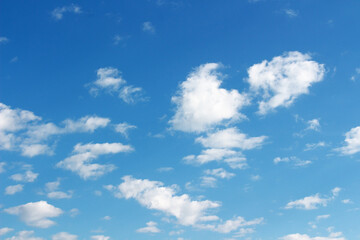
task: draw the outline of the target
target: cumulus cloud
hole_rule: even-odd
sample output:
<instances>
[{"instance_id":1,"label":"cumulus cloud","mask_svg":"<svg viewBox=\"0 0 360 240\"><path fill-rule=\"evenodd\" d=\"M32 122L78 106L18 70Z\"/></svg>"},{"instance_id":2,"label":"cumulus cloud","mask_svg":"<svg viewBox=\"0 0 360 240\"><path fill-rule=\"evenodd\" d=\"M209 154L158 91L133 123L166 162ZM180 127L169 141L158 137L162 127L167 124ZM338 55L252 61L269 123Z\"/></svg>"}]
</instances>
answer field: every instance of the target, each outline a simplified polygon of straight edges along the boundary
<instances>
[{"instance_id":1,"label":"cumulus cloud","mask_svg":"<svg viewBox=\"0 0 360 240\"><path fill-rule=\"evenodd\" d=\"M147 226L136 230L137 232L142 233L159 233L161 230L157 227L157 223L152 221L146 223Z\"/></svg>"},{"instance_id":2,"label":"cumulus cloud","mask_svg":"<svg viewBox=\"0 0 360 240\"><path fill-rule=\"evenodd\" d=\"M152 181L145 179L136 179L130 176L123 177L123 183L117 186L109 185L104 187L113 192L117 198L133 199L137 200L142 205L149 209L152 209L160 211L168 215L173 216L177 219L180 224L185 225L193 225L201 221L206 217L210 217L207 213L209 209L220 207L219 203L207 200L199 201L192 200L187 194L180 195L176 195L176 189L174 186L166 188L162 182Z\"/></svg>"},{"instance_id":3,"label":"cumulus cloud","mask_svg":"<svg viewBox=\"0 0 360 240\"><path fill-rule=\"evenodd\" d=\"M125 85L128 83L122 78L121 73L118 69L111 67L104 68L99 68L97 71L97 80L90 84L91 85L90 92L93 96L97 96L100 91L104 91L110 94L117 94L119 98L121 98L124 102L129 103L133 103L140 100L144 100L141 98L142 92L142 88L129 85Z\"/></svg>"},{"instance_id":4,"label":"cumulus cloud","mask_svg":"<svg viewBox=\"0 0 360 240\"><path fill-rule=\"evenodd\" d=\"M60 185L60 179L57 179L57 181L51 182L46 183L45 185L45 189L47 197L53 199L68 199L72 198L72 193L74 192L70 191L66 192L60 191L58 189Z\"/></svg>"},{"instance_id":5,"label":"cumulus cloud","mask_svg":"<svg viewBox=\"0 0 360 240\"><path fill-rule=\"evenodd\" d=\"M30 226L42 228L48 228L56 223L48 218L59 217L63 212L61 209L57 208L50 204L45 201L39 201L37 202L32 202L22 205L5 209L4 211L9 214L19 216L20 220L21 220Z\"/></svg>"},{"instance_id":6,"label":"cumulus cloud","mask_svg":"<svg viewBox=\"0 0 360 240\"><path fill-rule=\"evenodd\" d=\"M51 14L53 18L57 20L61 20L62 19L64 14L67 13L71 13L78 14L82 13L81 9L78 5L72 4L68 6L59 7L54 9Z\"/></svg>"},{"instance_id":7,"label":"cumulus cloud","mask_svg":"<svg viewBox=\"0 0 360 240\"><path fill-rule=\"evenodd\" d=\"M2 228L0 228L0 236L4 235L14 230L14 229L6 227Z\"/></svg>"},{"instance_id":8,"label":"cumulus cloud","mask_svg":"<svg viewBox=\"0 0 360 240\"><path fill-rule=\"evenodd\" d=\"M12 185L5 188L5 194L8 195L14 195L16 193L23 191L23 186L22 184L18 184L16 185Z\"/></svg>"},{"instance_id":9,"label":"cumulus cloud","mask_svg":"<svg viewBox=\"0 0 360 240\"><path fill-rule=\"evenodd\" d=\"M17 235L10 238L6 238L6 240L44 240L43 238L32 236L34 235L34 231L21 231L17 233Z\"/></svg>"},{"instance_id":10,"label":"cumulus cloud","mask_svg":"<svg viewBox=\"0 0 360 240\"><path fill-rule=\"evenodd\" d=\"M95 179L109 172L113 171L116 167L112 164L100 164L92 163L92 161L96 159L101 155L110 154L114 154L122 152L129 152L134 149L129 145L124 145L120 143L101 143L91 144L93 143L85 144L80 144L80 143L75 146L73 151L73 155L59 162L56 166L65 169L69 170L77 174L85 180L90 179Z\"/></svg>"},{"instance_id":11,"label":"cumulus cloud","mask_svg":"<svg viewBox=\"0 0 360 240\"><path fill-rule=\"evenodd\" d=\"M12 180L20 182L34 182L37 178L39 174L37 173L32 172L31 170L28 170L24 173L20 173L12 175L10 177Z\"/></svg>"},{"instance_id":12,"label":"cumulus cloud","mask_svg":"<svg viewBox=\"0 0 360 240\"><path fill-rule=\"evenodd\" d=\"M309 89L314 83L322 81L324 76L325 70L324 65L312 60L310 54L304 54L296 51L284 53L282 56L275 57L270 61L265 60L248 68L248 78L247 80L250 85L250 89L257 95L261 95L261 99L259 102L259 114L264 115L279 107L288 107L292 105L295 100L301 95L309 93Z\"/></svg>"},{"instance_id":13,"label":"cumulus cloud","mask_svg":"<svg viewBox=\"0 0 360 240\"><path fill-rule=\"evenodd\" d=\"M346 155L352 155L357 153L360 152L360 126L353 128L348 132L345 135L345 146L335 149L343 154Z\"/></svg>"},{"instance_id":14,"label":"cumulus cloud","mask_svg":"<svg viewBox=\"0 0 360 240\"><path fill-rule=\"evenodd\" d=\"M267 137L266 136L254 137L249 137L245 134L240 132L236 127L233 127L207 134L207 137L199 137L194 141L201 143L204 147L211 148L238 148L242 150L247 150L256 148L261 146Z\"/></svg>"},{"instance_id":15,"label":"cumulus cloud","mask_svg":"<svg viewBox=\"0 0 360 240\"><path fill-rule=\"evenodd\" d=\"M173 129L188 132L201 132L206 131L217 125L225 122L226 121L239 119L243 115L238 111L245 105L249 104L249 100L245 94L241 94L236 90L227 90L220 87L222 82L220 73L216 71L220 66L220 64L214 63L208 63L200 66L190 73L186 80L180 84L178 94L172 98L172 102L176 104L176 113L169 122Z\"/></svg>"},{"instance_id":16,"label":"cumulus cloud","mask_svg":"<svg viewBox=\"0 0 360 240\"><path fill-rule=\"evenodd\" d=\"M76 240L78 239L76 235L70 234L66 232L60 232L58 233L54 235L53 235L51 239L54 240Z\"/></svg>"},{"instance_id":17,"label":"cumulus cloud","mask_svg":"<svg viewBox=\"0 0 360 240\"><path fill-rule=\"evenodd\" d=\"M321 197L319 193L316 194L311 196L305 197L305 198L289 202L285 207L285 209L290 209L294 208L306 210L311 210L316 209L320 206L326 207L328 203L336 198L341 190L341 189L337 187L331 190L332 194L330 197Z\"/></svg>"},{"instance_id":18,"label":"cumulus cloud","mask_svg":"<svg viewBox=\"0 0 360 240\"><path fill-rule=\"evenodd\" d=\"M97 129L106 127L110 122L110 119L106 118L103 118L95 116L86 116L82 118L79 118L81 119L75 121L70 119L68 119L64 121L65 127L64 131L67 132L93 132Z\"/></svg>"},{"instance_id":19,"label":"cumulus cloud","mask_svg":"<svg viewBox=\"0 0 360 240\"><path fill-rule=\"evenodd\" d=\"M148 22L144 22L143 25L142 29L145 33L146 32L154 34L155 32L155 28L151 22L147 21Z\"/></svg>"},{"instance_id":20,"label":"cumulus cloud","mask_svg":"<svg viewBox=\"0 0 360 240\"><path fill-rule=\"evenodd\" d=\"M320 120L318 119L314 119L307 121L308 128L307 126L306 130L308 130L320 131Z\"/></svg>"}]
</instances>

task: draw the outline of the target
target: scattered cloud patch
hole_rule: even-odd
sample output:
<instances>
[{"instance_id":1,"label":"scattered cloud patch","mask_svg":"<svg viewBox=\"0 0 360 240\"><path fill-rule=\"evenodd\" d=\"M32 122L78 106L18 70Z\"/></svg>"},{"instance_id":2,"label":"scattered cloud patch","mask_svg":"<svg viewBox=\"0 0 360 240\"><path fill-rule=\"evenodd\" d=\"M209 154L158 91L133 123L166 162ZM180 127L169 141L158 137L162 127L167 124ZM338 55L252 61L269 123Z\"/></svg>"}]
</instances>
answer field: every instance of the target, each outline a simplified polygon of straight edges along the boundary
<instances>
[{"instance_id":1,"label":"scattered cloud patch","mask_svg":"<svg viewBox=\"0 0 360 240\"><path fill-rule=\"evenodd\" d=\"M317 149L318 148L325 147L326 145L327 144L323 141L321 141L317 143L310 143L305 145L305 147L304 151L308 151Z\"/></svg>"},{"instance_id":2,"label":"scattered cloud patch","mask_svg":"<svg viewBox=\"0 0 360 240\"><path fill-rule=\"evenodd\" d=\"M284 12L288 17L293 18L297 17L298 16L298 12L294 11L296 10L290 9L284 9Z\"/></svg>"},{"instance_id":3,"label":"scattered cloud patch","mask_svg":"<svg viewBox=\"0 0 360 240\"><path fill-rule=\"evenodd\" d=\"M1 173L5 172L5 168L4 167L6 166L6 162L0 162L0 173Z\"/></svg>"},{"instance_id":4,"label":"scattered cloud patch","mask_svg":"<svg viewBox=\"0 0 360 240\"><path fill-rule=\"evenodd\" d=\"M229 179L235 176L235 174L233 173L228 172L222 168L217 168L219 169L208 169L204 171L205 173L205 174L217 177L218 178L225 179Z\"/></svg>"},{"instance_id":5,"label":"scattered cloud patch","mask_svg":"<svg viewBox=\"0 0 360 240\"><path fill-rule=\"evenodd\" d=\"M76 240L78 239L77 235L75 235L65 232L60 232L58 233L54 235L53 235L51 239L54 240Z\"/></svg>"},{"instance_id":6,"label":"scattered cloud patch","mask_svg":"<svg viewBox=\"0 0 360 240\"><path fill-rule=\"evenodd\" d=\"M102 235L95 235L90 237L92 238L90 239L95 240L110 240L110 237Z\"/></svg>"},{"instance_id":7,"label":"scattered cloud patch","mask_svg":"<svg viewBox=\"0 0 360 240\"><path fill-rule=\"evenodd\" d=\"M152 221L146 223L147 226L136 230L137 232L142 233L159 233L161 230L157 227L157 223Z\"/></svg>"},{"instance_id":8,"label":"scattered cloud patch","mask_svg":"<svg viewBox=\"0 0 360 240\"><path fill-rule=\"evenodd\" d=\"M134 125L129 124L125 122L124 123L120 123L115 125L115 131L121 134L125 137L128 138L128 134L129 130L138 128Z\"/></svg>"},{"instance_id":9,"label":"scattered cloud patch","mask_svg":"<svg viewBox=\"0 0 360 240\"><path fill-rule=\"evenodd\" d=\"M343 237L337 236L335 237L330 234L330 236L326 237L311 237L306 234L301 234L298 233L294 234L290 234L283 237L279 238L279 240L345 240L345 238Z\"/></svg>"},{"instance_id":10,"label":"scattered cloud patch","mask_svg":"<svg viewBox=\"0 0 360 240\"><path fill-rule=\"evenodd\" d=\"M23 186L22 184L18 184L16 185L12 185L5 188L5 194L8 195L13 195L19 192L23 191Z\"/></svg>"},{"instance_id":11,"label":"scattered cloud patch","mask_svg":"<svg viewBox=\"0 0 360 240\"><path fill-rule=\"evenodd\" d=\"M72 196L73 192L71 191L66 192L60 191L58 190L60 185L60 179L57 179L57 181L45 183L45 189L47 197L53 199L68 199L72 198Z\"/></svg>"},{"instance_id":12,"label":"scattered cloud patch","mask_svg":"<svg viewBox=\"0 0 360 240\"><path fill-rule=\"evenodd\" d=\"M360 152L360 126L353 128L348 132L345 135L345 146L335 149L343 154L346 155L352 155L357 153Z\"/></svg>"},{"instance_id":13,"label":"scattered cloud patch","mask_svg":"<svg viewBox=\"0 0 360 240\"><path fill-rule=\"evenodd\" d=\"M14 229L6 227L2 228L0 228L0 236L4 235L14 230Z\"/></svg>"},{"instance_id":14,"label":"scattered cloud patch","mask_svg":"<svg viewBox=\"0 0 360 240\"><path fill-rule=\"evenodd\" d=\"M324 65L312 60L310 55L295 51L285 53L281 56L274 57L271 61L265 60L248 68L248 77L247 81L250 85L251 90L255 95L260 95L261 99L259 102L259 114L264 115L274 110L279 107L290 107L297 98L301 95L309 93L309 88L315 83L322 81L325 73L325 69Z\"/></svg>"},{"instance_id":15,"label":"scattered cloud patch","mask_svg":"<svg viewBox=\"0 0 360 240\"><path fill-rule=\"evenodd\" d=\"M307 126L306 130L308 130L320 131L320 120L318 119L314 119L307 121L308 128Z\"/></svg>"},{"instance_id":16,"label":"scattered cloud patch","mask_svg":"<svg viewBox=\"0 0 360 240\"><path fill-rule=\"evenodd\" d=\"M312 163L310 160L302 160L294 156L290 156L292 157L284 157L282 158L278 157L274 158L273 162L274 162L275 165L280 163L282 162L291 163L296 167L301 167L306 166Z\"/></svg>"},{"instance_id":17,"label":"scattered cloud patch","mask_svg":"<svg viewBox=\"0 0 360 240\"><path fill-rule=\"evenodd\" d=\"M147 21L148 22L144 22L142 26L142 30L145 32L147 32L153 34L155 33L155 28L151 22Z\"/></svg>"},{"instance_id":18,"label":"scattered cloud patch","mask_svg":"<svg viewBox=\"0 0 360 240\"><path fill-rule=\"evenodd\" d=\"M249 104L249 100L245 94L241 94L236 90L227 90L220 87L222 80L222 75L217 70L221 65L217 63L208 63L200 66L190 73L186 80L180 84L178 94L172 97L172 101L176 106L176 113L169 122L171 125L172 129L187 132L203 132L208 130L219 124L225 123L225 121L240 119L243 115L238 111L244 106Z\"/></svg>"},{"instance_id":19,"label":"scattered cloud patch","mask_svg":"<svg viewBox=\"0 0 360 240\"><path fill-rule=\"evenodd\" d=\"M30 226L42 228L47 228L54 225L56 223L48 218L59 217L63 212L61 209L57 208L50 204L45 201L40 201L38 202L32 202L22 205L5 209L4 211L9 214L19 216L20 220L21 220Z\"/></svg>"},{"instance_id":20,"label":"scattered cloud patch","mask_svg":"<svg viewBox=\"0 0 360 240\"><path fill-rule=\"evenodd\" d=\"M4 44L10 41L9 40L7 37L6 37L0 37L0 44Z\"/></svg>"},{"instance_id":21,"label":"scattered cloud patch","mask_svg":"<svg viewBox=\"0 0 360 240\"><path fill-rule=\"evenodd\" d=\"M18 234L10 238L6 238L6 240L44 240L43 238L39 237L32 236L34 235L34 231L21 231L17 233Z\"/></svg>"},{"instance_id":22,"label":"scattered cloud patch","mask_svg":"<svg viewBox=\"0 0 360 240\"><path fill-rule=\"evenodd\" d=\"M73 151L73 155L57 163L57 167L69 170L79 175L83 180L91 179L95 179L109 172L113 171L116 167L112 164L101 164L93 163L91 162L99 157L99 156L107 154L114 154L122 152L130 152L134 149L129 145L124 145L120 143L98 143L94 144L90 143L84 145L79 143L75 146Z\"/></svg>"},{"instance_id":23,"label":"scattered cloud patch","mask_svg":"<svg viewBox=\"0 0 360 240\"><path fill-rule=\"evenodd\" d=\"M68 6L59 7L54 9L51 13L52 17L56 20L61 20L63 17L65 13L71 13L78 14L82 13L80 6L73 4L72 4Z\"/></svg>"},{"instance_id":24,"label":"scattered cloud patch","mask_svg":"<svg viewBox=\"0 0 360 240\"><path fill-rule=\"evenodd\" d=\"M169 172L174 170L174 168L170 167L161 167L163 168L158 168L157 171L160 172Z\"/></svg>"}]
</instances>

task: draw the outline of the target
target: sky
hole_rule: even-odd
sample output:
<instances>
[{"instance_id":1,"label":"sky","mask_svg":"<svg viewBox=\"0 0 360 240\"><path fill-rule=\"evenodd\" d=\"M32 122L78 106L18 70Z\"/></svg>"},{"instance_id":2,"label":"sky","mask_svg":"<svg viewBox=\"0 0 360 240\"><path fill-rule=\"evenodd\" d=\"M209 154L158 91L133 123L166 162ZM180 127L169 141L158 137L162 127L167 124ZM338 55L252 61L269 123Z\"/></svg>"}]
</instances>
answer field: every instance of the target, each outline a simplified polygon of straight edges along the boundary
<instances>
[{"instance_id":1,"label":"sky","mask_svg":"<svg viewBox=\"0 0 360 240\"><path fill-rule=\"evenodd\" d=\"M360 42L360 2L356 0L343 1L241 0L215 1L163 0L109 1L40 1L2 0L0 4L0 239L9 240L202 240L347 240L360 239L360 182L359 178L360 160Z\"/></svg>"}]
</instances>

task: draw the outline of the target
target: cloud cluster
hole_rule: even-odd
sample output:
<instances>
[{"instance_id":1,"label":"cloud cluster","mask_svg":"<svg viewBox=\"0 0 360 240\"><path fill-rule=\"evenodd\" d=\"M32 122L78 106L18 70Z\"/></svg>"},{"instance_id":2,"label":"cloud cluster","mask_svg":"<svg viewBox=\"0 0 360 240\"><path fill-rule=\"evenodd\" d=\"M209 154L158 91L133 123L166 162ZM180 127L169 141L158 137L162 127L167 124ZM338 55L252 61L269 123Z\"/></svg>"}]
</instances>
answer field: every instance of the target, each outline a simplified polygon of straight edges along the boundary
<instances>
[{"instance_id":1,"label":"cloud cluster","mask_svg":"<svg viewBox=\"0 0 360 240\"><path fill-rule=\"evenodd\" d=\"M137 101L142 100L141 95L142 97L142 88L129 85L125 85L128 83L122 78L121 73L118 69L111 67L106 67L104 68L99 68L97 71L97 79L91 83L90 93L94 96L98 95L100 91L104 91L110 94L117 94L119 98L121 98L124 102L129 103L133 103Z\"/></svg>"},{"instance_id":2,"label":"cloud cluster","mask_svg":"<svg viewBox=\"0 0 360 240\"><path fill-rule=\"evenodd\" d=\"M82 144L79 143L75 146L73 151L73 155L57 163L57 167L69 170L77 174L85 180L90 179L95 179L109 172L113 171L116 167L112 164L101 164L93 163L91 162L99 157L99 156L107 154L114 154L122 152L129 152L134 150L130 145L124 145L120 143L100 143L92 144L94 143Z\"/></svg>"},{"instance_id":3,"label":"cloud cluster","mask_svg":"<svg viewBox=\"0 0 360 240\"><path fill-rule=\"evenodd\" d=\"M59 7L54 9L51 14L53 15L51 16L57 20L61 20L62 19L64 14L67 13L71 13L78 14L82 13L81 9L78 5L72 4L68 6Z\"/></svg>"},{"instance_id":4,"label":"cloud cluster","mask_svg":"<svg viewBox=\"0 0 360 240\"><path fill-rule=\"evenodd\" d=\"M360 126L353 128L348 132L345 135L345 146L336 149L339 151L343 154L346 155L352 155L357 153L360 152Z\"/></svg>"},{"instance_id":5,"label":"cloud cluster","mask_svg":"<svg viewBox=\"0 0 360 240\"><path fill-rule=\"evenodd\" d=\"M72 196L73 192L71 191L66 192L60 191L58 190L60 185L60 179L57 179L57 181L51 182L46 183L45 188L46 194L48 198L55 199L68 199L72 198Z\"/></svg>"},{"instance_id":6,"label":"cloud cluster","mask_svg":"<svg viewBox=\"0 0 360 240\"><path fill-rule=\"evenodd\" d=\"M45 201L39 201L37 202L32 202L22 205L5 209L4 211L9 214L19 216L20 220L24 221L27 225L35 227L44 228L48 228L56 223L48 218L59 217L63 212L61 209L57 208L50 204Z\"/></svg>"}]
</instances>

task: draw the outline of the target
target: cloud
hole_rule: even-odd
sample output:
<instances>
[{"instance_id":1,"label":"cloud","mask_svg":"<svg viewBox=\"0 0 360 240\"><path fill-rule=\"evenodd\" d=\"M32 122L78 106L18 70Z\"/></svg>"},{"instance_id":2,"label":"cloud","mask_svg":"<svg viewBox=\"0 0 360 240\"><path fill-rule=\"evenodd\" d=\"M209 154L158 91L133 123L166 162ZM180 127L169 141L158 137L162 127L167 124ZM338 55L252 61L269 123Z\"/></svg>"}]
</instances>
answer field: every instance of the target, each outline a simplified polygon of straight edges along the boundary
<instances>
[{"instance_id":1,"label":"cloud","mask_svg":"<svg viewBox=\"0 0 360 240\"><path fill-rule=\"evenodd\" d=\"M329 218L331 216L328 214L326 215L320 215L316 217L316 220L319 221L320 220Z\"/></svg>"},{"instance_id":2,"label":"cloud","mask_svg":"<svg viewBox=\"0 0 360 240\"><path fill-rule=\"evenodd\" d=\"M102 235L95 235L90 237L92 238L90 239L95 240L110 240L110 237Z\"/></svg>"},{"instance_id":3,"label":"cloud","mask_svg":"<svg viewBox=\"0 0 360 240\"><path fill-rule=\"evenodd\" d=\"M66 232L60 232L52 236L52 240L76 240L78 239L76 235L70 234Z\"/></svg>"},{"instance_id":4,"label":"cloud","mask_svg":"<svg viewBox=\"0 0 360 240\"><path fill-rule=\"evenodd\" d=\"M59 7L54 9L51 14L53 18L57 19L55 20L60 20L62 19L64 14L67 13L71 13L78 14L82 13L81 8L77 5L72 4L68 6Z\"/></svg>"},{"instance_id":5,"label":"cloud","mask_svg":"<svg viewBox=\"0 0 360 240\"><path fill-rule=\"evenodd\" d=\"M235 176L235 174L233 173L228 172L222 168L217 168L219 169L214 169L210 170L210 169L205 170L205 174L210 175L223 179L229 179Z\"/></svg>"},{"instance_id":6,"label":"cloud","mask_svg":"<svg viewBox=\"0 0 360 240\"><path fill-rule=\"evenodd\" d=\"M227 90L223 88L219 88L222 82L220 73L216 71L220 66L220 64L214 63L208 63L200 66L190 73L186 80L180 84L178 94L172 97L172 101L176 106L176 113L169 122L174 130L178 130L186 132L204 132L219 124L225 123L225 121L240 119L243 115L238 112L242 107L249 104L249 100L245 94L241 94L236 90Z\"/></svg>"},{"instance_id":7,"label":"cloud","mask_svg":"<svg viewBox=\"0 0 360 240\"><path fill-rule=\"evenodd\" d=\"M6 172L5 171L4 166L6 166L6 162L0 162L0 173Z\"/></svg>"},{"instance_id":8,"label":"cloud","mask_svg":"<svg viewBox=\"0 0 360 240\"><path fill-rule=\"evenodd\" d=\"M333 189L332 190L332 196L328 197L321 197L319 193L316 194L311 196L305 197L305 198L294 201L289 202L285 207L285 209L290 209L294 208L306 210L311 210L316 209L320 206L326 207L329 201L334 200L338 195L341 189L337 187Z\"/></svg>"},{"instance_id":9,"label":"cloud","mask_svg":"<svg viewBox=\"0 0 360 240\"><path fill-rule=\"evenodd\" d=\"M4 235L14 230L14 229L6 227L2 228L0 228L0 236Z\"/></svg>"},{"instance_id":10,"label":"cloud","mask_svg":"<svg viewBox=\"0 0 360 240\"><path fill-rule=\"evenodd\" d=\"M44 239L39 237L35 237L33 236L34 232L34 231L21 231L17 233L17 235L10 238L6 238L6 240L44 240Z\"/></svg>"},{"instance_id":11,"label":"cloud","mask_svg":"<svg viewBox=\"0 0 360 240\"><path fill-rule=\"evenodd\" d=\"M246 159L242 154L241 152L236 151L228 149L220 149L212 148L210 149L202 150L201 154L196 156L194 155L189 155L183 158L184 161L188 164L192 164L201 165L214 161L219 161L217 162L223 161L228 164L231 168L236 169L242 169L247 167Z\"/></svg>"},{"instance_id":12,"label":"cloud","mask_svg":"<svg viewBox=\"0 0 360 240\"><path fill-rule=\"evenodd\" d=\"M148 22L144 22L143 25L142 29L145 33L146 32L154 34L155 32L155 28L151 22L147 21Z\"/></svg>"},{"instance_id":13,"label":"cloud","mask_svg":"<svg viewBox=\"0 0 360 240\"><path fill-rule=\"evenodd\" d=\"M90 84L91 88L90 87L90 92L93 96L97 96L100 91L104 91L110 94L116 93L125 103L134 103L140 100L145 100L141 97L142 93L142 88L129 85L126 85L127 82L122 78L121 73L118 69L110 67L100 68L97 71L97 80Z\"/></svg>"},{"instance_id":14,"label":"cloud","mask_svg":"<svg viewBox=\"0 0 360 240\"><path fill-rule=\"evenodd\" d=\"M246 221L243 217L235 217L235 218L228 220L223 223L215 225L211 224L201 225L198 226L199 228L206 229L221 233L229 233L237 230L242 227L244 227L256 225L263 223L264 219L262 218L258 218L250 221Z\"/></svg>"},{"instance_id":15,"label":"cloud","mask_svg":"<svg viewBox=\"0 0 360 240\"><path fill-rule=\"evenodd\" d=\"M170 167L160 167L162 168L158 168L157 171L160 172L169 172L174 170L174 168Z\"/></svg>"},{"instance_id":16,"label":"cloud","mask_svg":"<svg viewBox=\"0 0 360 240\"><path fill-rule=\"evenodd\" d=\"M201 143L204 147L211 148L238 148L242 150L247 150L256 148L261 146L267 137L266 136L254 137L249 137L245 134L240 132L237 128L233 127L234 128L229 128L212 133L208 133L206 137L199 137L194 141Z\"/></svg>"},{"instance_id":17,"label":"cloud","mask_svg":"<svg viewBox=\"0 0 360 240\"><path fill-rule=\"evenodd\" d=\"M215 188L216 186L217 179L215 177L209 176L203 176L201 177L201 181L200 185L204 187L208 187Z\"/></svg>"},{"instance_id":18,"label":"cloud","mask_svg":"<svg viewBox=\"0 0 360 240\"><path fill-rule=\"evenodd\" d=\"M292 163L295 167L301 167L306 166L312 163L310 160L302 160L294 156L290 156L292 157L282 157L284 158L277 157L273 159L274 164L278 164L282 162Z\"/></svg>"},{"instance_id":19,"label":"cloud","mask_svg":"<svg viewBox=\"0 0 360 240\"><path fill-rule=\"evenodd\" d=\"M320 131L320 123L319 119L314 119L307 121L308 128L307 126L306 130L308 130Z\"/></svg>"},{"instance_id":20,"label":"cloud","mask_svg":"<svg viewBox=\"0 0 360 240\"><path fill-rule=\"evenodd\" d=\"M304 145L307 147L303 150L306 151L313 150L321 147L325 147L326 145L326 143L322 141L321 141L317 143L313 143L309 144L311 143Z\"/></svg>"},{"instance_id":21,"label":"cloud","mask_svg":"<svg viewBox=\"0 0 360 240\"><path fill-rule=\"evenodd\" d=\"M158 227L157 229L157 223L152 221L146 223L147 226L136 230L137 232L142 233L159 233L161 231Z\"/></svg>"},{"instance_id":22,"label":"cloud","mask_svg":"<svg viewBox=\"0 0 360 240\"><path fill-rule=\"evenodd\" d=\"M6 37L0 37L0 44L4 44L10 41L9 40L7 37Z\"/></svg>"},{"instance_id":23,"label":"cloud","mask_svg":"<svg viewBox=\"0 0 360 240\"><path fill-rule=\"evenodd\" d=\"M45 201L39 201L37 202L32 202L22 205L5 209L4 211L9 214L19 216L21 220L30 226L42 228L48 228L56 223L48 218L59 217L63 212L61 209L57 208L50 204Z\"/></svg>"},{"instance_id":24,"label":"cloud","mask_svg":"<svg viewBox=\"0 0 360 240\"><path fill-rule=\"evenodd\" d=\"M58 191L58 189L60 185L60 179L56 180L58 181L50 182L46 183L45 188L45 189L47 193L47 197L53 199L68 199L72 198L72 191L68 191L66 194L66 192Z\"/></svg>"},{"instance_id":25,"label":"cloud","mask_svg":"<svg viewBox=\"0 0 360 240\"><path fill-rule=\"evenodd\" d=\"M62 161L58 162L56 166L65 169L69 170L77 174L85 180L90 179L95 179L109 172L113 171L116 167L112 164L96 164L91 162L96 159L101 155L110 154L114 154L122 152L129 152L134 150L130 145L124 145L120 143L98 143L94 144L90 143L88 144L77 144L74 148L73 155L67 158Z\"/></svg>"},{"instance_id":26,"label":"cloud","mask_svg":"<svg viewBox=\"0 0 360 240\"><path fill-rule=\"evenodd\" d=\"M16 193L23 191L23 185L19 184L15 185L12 185L5 188L5 194L8 195L14 195Z\"/></svg>"},{"instance_id":27,"label":"cloud","mask_svg":"<svg viewBox=\"0 0 360 240\"><path fill-rule=\"evenodd\" d=\"M278 239L283 240L345 240L345 238L343 237L331 237L333 236L325 237L311 237L305 234L301 234L298 233L294 234L290 234L280 238Z\"/></svg>"},{"instance_id":28,"label":"cloud","mask_svg":"<svg viewBox=\"0 0 360 240\"><path fill-rule=\"evenodd\" d=\"M295 10L291 9L284 9L284 12L288 17L293 18L298 16L298 14Z\"/></svg>"},{"instance_id":29,"label":"cloud","mask_svg":"<svg viewBox=\"0 0 360 240\"><path fill-rule=\"evenodd\" d=\"M37 173L32 172L31 170L28 170L24 173L20 174L20 173L10 176L11 179L15 181L22 182L34 182L37 178L39 174Z\"/></svg>"},{"instance_id":30,"label":"cloud","mask_svg":"<svg viewBox=\"0 0 360 240\"><path fill-rule=\"evenodd\" d=\"M357 153L360 152L360 126L353 128L348 132L345 135L345 146L335 149L343 154L346 155L352 155Z\"/></svg>"},{"instance_id":31,"label":"cloud","mask_svg":"<svg viewBox=\"0 0 360 240\"><path fill-rule=\"evenodd\" d=\"M127 138L128 136L128 131L132 129L135 129L138 128L134 125L129 124L125 122L124 123L116 124L115 127L115 131L121 134Z\"/></svg>"},{"instance_id":32,"label":"cloud","mask_svg":"<svg viewBox=\"0 0 360 240\"><path fill-rule=\"evenodd\" d=\"M78 119L80 120L75 121L68 119L64 121L65 127L65 132L70 132L68 133L75 132L93 132L97 129L106 127L110 122L110 119L106 118L103 118L95 116L85 116L85 117Z\"/></svg>"},{"instance_id":33,"label":"cloud","mask_svg":"<svg viewBox=\"0 0 360 240\"><path fill-rule=\"evenodd\" d=\"M257 95L261 95L261 99L259 102L259 114L264 115L279 107L288 107L292 105L295 100L301 95L309 93L309 89L314 83L322 81L324 76L325 70L324 65L311 60L311 56L308 54L303 54L296 51L284 53L282 56L275 57L270 61L265 60L248 68L248 74L249 76L247 80L253 93Z\"/></svg>"},{"instance_id":34,"label":"cloud","mask_svg":"<svg viewBox=\"0 0 360 240\"><path fill-rule=\"evenodd\" d=\"M220 207L220 203L209 201L210 200L198 201L193 200L186 194L180 195L176 195L176 189L174 186L166 188L162 182L152 181L145 179L136 179L130 176L125 176L122 183L116 187L111 185L105 186L105 188L111 191L119 198L131 199L132 198L138 201L141 205L147 207L145 208L161 211L167 215L174 216L181 225L193 225L205 218L210 216L206 213L209 209Z\"/></svg>"}]
</instances>

